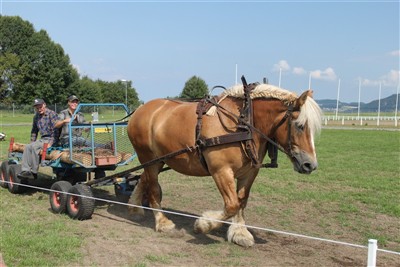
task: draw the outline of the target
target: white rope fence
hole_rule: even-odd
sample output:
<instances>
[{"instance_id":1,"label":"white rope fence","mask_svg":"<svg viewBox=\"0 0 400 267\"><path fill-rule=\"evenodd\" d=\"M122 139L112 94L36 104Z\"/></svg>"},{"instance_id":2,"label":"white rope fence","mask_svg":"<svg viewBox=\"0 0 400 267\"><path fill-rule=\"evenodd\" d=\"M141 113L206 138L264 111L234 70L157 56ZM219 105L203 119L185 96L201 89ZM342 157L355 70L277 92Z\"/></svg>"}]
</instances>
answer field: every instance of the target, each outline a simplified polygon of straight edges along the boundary
<instances>
[{"instance_id":1,"label":"white rope fence","mask_svg":"<svg viewBox=\"0 0 400 267\"><path fill-rule=\"evenodd\" d=\"M349 243L345 242L310 236L289 232L276 230L267 228L248 225L241 225L231 222L224 221L218 220L211 218L202 217L178 212L156 209L148 207L126 203L105 199L87 196L54 190L46 188L23 184L13 182L13 184L38 190L59 193L100 201L114 204L134 207L138 207L149 210L154 211L158 211L174 215L197 219L202 218L211 221L232 225L244 226L250 229L254 229L273 233L287 235L302 238L324 242L347 246L359 248L368 248L368 254L367 267L375 267L376 265L377 251L392 254L399 255L400 257L400 252L392 251L378 248L376 239L368 239L368 246ZM2 181L5 183L10 183L7 181Z\"/></svg>"}]
</instances>

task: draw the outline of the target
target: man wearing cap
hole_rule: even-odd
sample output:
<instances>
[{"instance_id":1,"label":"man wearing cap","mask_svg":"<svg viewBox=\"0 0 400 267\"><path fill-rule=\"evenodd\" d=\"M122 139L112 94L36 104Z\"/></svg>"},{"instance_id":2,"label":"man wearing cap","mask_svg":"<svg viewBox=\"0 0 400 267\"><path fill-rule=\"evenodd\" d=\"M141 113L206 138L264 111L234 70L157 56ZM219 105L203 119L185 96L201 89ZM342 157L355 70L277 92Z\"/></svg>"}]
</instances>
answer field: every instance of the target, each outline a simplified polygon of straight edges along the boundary
<instances>
[{"instance_id":1,"label":"man wearing cap","mask_svg":"<svg viewBox=\"0 0 400 267\"><path fill-rule=\"evenodd\" d=\"M31 143L26 145L22 157L22 172L18 176L21 178L33 179L37 178L37 174L39 167L39 159L40 161L39 153L43 147L44 143L48 143L50 147L54 142L57 142L58 135L58 131L55 127L55 124L58 119L57 113L52 110L48 109L44 100L39 98L35 99L33 105L35 109L35 114L33 118L33 121L31 133ZM40 133L40 139L38 139L38 133Z\"/></svg>"},{"instance_id":2,"label":"man wearing cap","mask_svg":"<svg viewBox=\"0 0 400 267\"><path fill-rule=\"evenodd\" d=\"M58 115L59 120L56 122L55 127L57 128L61 128L60 141L61 145L66 146L69 144L69 133L68 126L72 118L73 123L85 123L84 115L80 111L74 115L76 109L79 103L79 99L76 95L72 95L67 98L68 104L68 108L61 111ZM73 145L84 146L90 146L90 142L82 136L82 128L73 128L72 131L72 137L71 137Z\"/></svg>"}]
</instances>

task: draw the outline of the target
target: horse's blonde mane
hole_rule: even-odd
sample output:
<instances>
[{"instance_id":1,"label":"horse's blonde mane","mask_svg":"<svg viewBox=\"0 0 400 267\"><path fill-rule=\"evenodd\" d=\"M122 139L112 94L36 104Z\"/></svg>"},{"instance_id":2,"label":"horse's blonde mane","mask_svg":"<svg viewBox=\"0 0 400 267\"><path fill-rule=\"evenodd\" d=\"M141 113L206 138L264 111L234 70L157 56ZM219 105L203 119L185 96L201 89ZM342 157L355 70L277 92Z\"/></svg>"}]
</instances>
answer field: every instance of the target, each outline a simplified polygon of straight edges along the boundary
<instances>
[{"instance_id":1,"label":"horse's blonde mane","mask_svg":"<svg viewBox=\"0 0 400 267\"><path fill-rule=\"evenodd\" d=\"M300 125L304 126L307 122L311 133L315 134L319 134L321 130L322 124L322 116L323 114L321 109L314 99L311 97L307 97L305 103L301 106L300 111L299 117L297 118L295 122Z\"/></svg>"},{"instance_id":2,"label":"horse's blonde mane","mask_svg":"<svg viewBox=\"0 0 400 267\"><path fill-rule=\"evenodd\" d=\"M260 98L274 98L278 99L282 101L287 105L294 102L297 98L297 95L294 93L284 89L268 84L259 84L252 90L250 95L251 99ZM232 87L225 90L221 95L222 99L228 96L239 98L244 98L244 92L243 85L236 85Z\"/></svg>"},{"instance_id":3,"label":"horse's blonde mane","mask_svg":"<svg viewBox=\"0 0 400 267\"><path fill-rule=\"evenodd\" d=\"M300 109L300 113L298 118L294 121L303 127L307 122L309 128L312 133L316 134L320 133L322 125L322 111L318 105L312 97L307 97L307 99ZM295 93L272 85L266 84L259 84L251 91L250 95L251 99L262 98L274 98L282 101L287 106L294 103L298 97ZM229 96L237 98L244 98L244 94L243 85L236 85L225 90L220 96L219 102L222 102L222 100ZM207 114L212 116L213 112L210 108L210 110Z\"/></svg>"}]
</instances>

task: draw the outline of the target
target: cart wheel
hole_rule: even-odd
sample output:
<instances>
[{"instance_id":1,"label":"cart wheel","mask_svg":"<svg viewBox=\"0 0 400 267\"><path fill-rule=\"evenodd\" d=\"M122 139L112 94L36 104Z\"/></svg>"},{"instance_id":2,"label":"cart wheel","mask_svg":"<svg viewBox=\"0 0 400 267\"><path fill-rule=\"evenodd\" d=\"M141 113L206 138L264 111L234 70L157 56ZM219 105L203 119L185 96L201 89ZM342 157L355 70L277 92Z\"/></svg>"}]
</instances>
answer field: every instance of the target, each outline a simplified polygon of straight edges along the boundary
<instances>
[{"instance_id":1,"label":"cart wheel","mask_svg":"<svg viewBox=\"0 0 400 267\"><path fill-rule=\"evenodd\" d=\"M67 209L67 194L61 192L68 192L72 186L70 182L64 181L57 181L51 186L51 190L55 191L51 191L49 196L50 204L51 208L54 213L65 213ZM54 192L57 191L59 192Z\"/></svg>"},{"instance_id":2,"label":"cart wheel","mask_svg":"<svg viewBox=\"0 0 400 267\"><path fill-rule=\"evenodd\" d=\"M83 184L76 184L69 189L68 193L74 194L67 196L67 208L69 216L73 219L82 220L90 219L94 211L95 200L91 198L86 197L93 197L92 192L90 187Z\"/></svg>"},{"instance_id":3,"label":"cart wheel","mask_svg":"<svg viewBox=\"0 0 400 267\"><path fill-rule=\"evenodd\" d=\"M19 164L15 164L13 165L9 165L8 188L9 192L16 194L22 193L27 191L27 187L23 186L26 182L25 180L21 180L17 175L21 172L21 165Z\"/></svg>"},{"instance_id":4,"label":"cart wheel","mask_svg":"<svg viewBox=\"0 0 400 267\"><path fill-rule=\"evenodd\" d=\"M8 188L9 172L9 166L15 164L14 162L4 161L1 163L0 170L0 175L1 177L0 182L0 186L4 188Z\"/></svg>"}]
</instances>

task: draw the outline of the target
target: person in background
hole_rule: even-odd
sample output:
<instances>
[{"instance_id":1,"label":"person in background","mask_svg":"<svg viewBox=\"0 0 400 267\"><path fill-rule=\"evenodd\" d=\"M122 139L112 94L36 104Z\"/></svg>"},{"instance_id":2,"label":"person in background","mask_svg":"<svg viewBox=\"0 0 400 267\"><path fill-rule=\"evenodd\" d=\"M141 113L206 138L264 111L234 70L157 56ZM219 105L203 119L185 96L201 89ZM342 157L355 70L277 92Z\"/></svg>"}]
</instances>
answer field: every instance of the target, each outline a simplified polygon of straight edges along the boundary
<instances>
[{"instance_id":1,"label":"person in background","mask_svg":"<svg viewBox=\"0 0 400 267\"><path fill-rule=\"evenodd\" d=\"M67 98L68 104L68 108L61 111L58 115L59 120L56 122L55 127L57 128L61 128L60 140L60 144L65 147L69 145L69 131L68 126L71 120L73 120L73 123L85 123L85 119L83 113L79 112L74 115L74 114L79 103L79 99L76 95L72 95ZM72 142L73 146L90 146L91 144L86 138L82 137L82 128L73 128L72 131Z\"/></svg>"},{"instance_id":2,"label":"person in background","mask_svg":"<svg viewBox=\"0 0 400 267\"><path fill-rule=\"evenodd\" d=\"M36 112L33 118L33 121L31 133L31 143L26 145L22 156L21 173L17 176L21 178L32 179L36 179L39 167L40 158L39 154L42 149L44 144L46 143L50 146L58 141L58 131L55 127L58 117L57 113L52 110L48 109L44 100L39 98L34 100L33 106L34 106ZM38 133L40 133L40 139L38 139Z\"/></svg>"}]
</instances>

